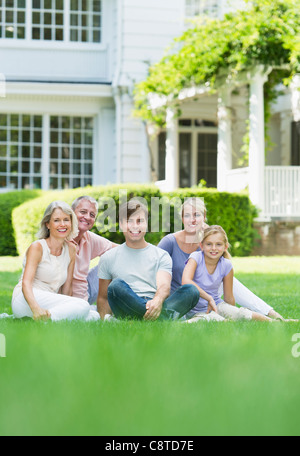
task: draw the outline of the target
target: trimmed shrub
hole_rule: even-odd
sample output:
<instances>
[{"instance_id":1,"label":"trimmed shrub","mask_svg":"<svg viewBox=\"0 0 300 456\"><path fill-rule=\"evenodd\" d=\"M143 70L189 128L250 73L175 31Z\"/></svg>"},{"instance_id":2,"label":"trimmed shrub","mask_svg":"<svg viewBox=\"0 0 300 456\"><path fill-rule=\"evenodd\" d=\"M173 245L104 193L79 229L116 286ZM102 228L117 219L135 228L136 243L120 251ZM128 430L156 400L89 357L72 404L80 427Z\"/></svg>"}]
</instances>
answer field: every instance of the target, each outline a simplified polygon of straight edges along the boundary
<instances>
[{"instance_id":1,"label":"trimmed shrub","mask_svg":"<svg viewBox=\"0 0 300 456\"><path fill-rule=\"evenodd\" d=\"M15 237L13 228L12 223L12 212L14 208L20 205L26 201L35 198L41 194L41 190L22 190L20 191L16 191L5 193L0 194L0 211L1 215L0 222L0 256L14 256L18 255L15 241Z\"/></svg>"},{"instance_id":2,"label":"trimmed shrub","mask_svg":"<svg viewBox=\"0 0 300 456\"><path fill-rule=\"evenodd\" d=\"M118 215L119 211L119 205L132 198L140 197L148 205L150 218L149 231L146 240L156 245L166 233L174 232L175 223L178 219L180 203L186 198L194 196L203 198L207 209L207 223L222 225L228 234L232 256L245 256L250 254L253 247L255 232L253 228L253 220L257 214L246 193L239 194L221 193L214 189L182 189L168 193L162 193L155 185L147 185L129 184L127 185L117 185L81 188L72 190L46 192L40 197L31 202L27 202L13 210L13 223L16 235L16 243L19 254L23 254L31 243L35 240L44 211L48 204L55 200L62 200L70 204L79 196L86 195L93 197L99 202L99 213L93 231L118 244L124 242L124 237L119 231ZM170 218L167 217L167 223L163 223L162 217L163 211L170 208ZM176 227L178 230L178 221Z\"/></svg>"}]
</instances>

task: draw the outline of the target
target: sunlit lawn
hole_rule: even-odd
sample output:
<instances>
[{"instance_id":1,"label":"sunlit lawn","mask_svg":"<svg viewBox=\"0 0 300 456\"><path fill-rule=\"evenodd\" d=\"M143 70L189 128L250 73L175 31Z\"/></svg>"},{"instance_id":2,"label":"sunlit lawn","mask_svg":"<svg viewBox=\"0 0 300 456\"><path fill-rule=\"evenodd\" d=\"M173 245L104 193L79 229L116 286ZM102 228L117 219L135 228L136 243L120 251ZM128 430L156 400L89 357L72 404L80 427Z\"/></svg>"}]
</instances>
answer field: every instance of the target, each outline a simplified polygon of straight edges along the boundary
<instances>
[{"instance_id":1,"label":"sunlit lawn","mask_svg":"<svg viewBox=\"0 0 300 456\"><path fill-rule=\"evenodd\" d=\"M5 319L0 321L0 332L6 337L6 358L0 358L0 435L40 435L169 436L224 435L299 435L300 394L299 390L300 358L292 357L292 335L300 332L300 324L239 322L186 324L163 322L84 323L80 322L43 323ZM299 299L300 257L274 257L270 258L234 258L234 266L237 277L286 317L300 318ZM0 313L11 313L10 302L12 290L20 275L21 263L20 258L0 258Z\"/></svg>"}]
</instances>

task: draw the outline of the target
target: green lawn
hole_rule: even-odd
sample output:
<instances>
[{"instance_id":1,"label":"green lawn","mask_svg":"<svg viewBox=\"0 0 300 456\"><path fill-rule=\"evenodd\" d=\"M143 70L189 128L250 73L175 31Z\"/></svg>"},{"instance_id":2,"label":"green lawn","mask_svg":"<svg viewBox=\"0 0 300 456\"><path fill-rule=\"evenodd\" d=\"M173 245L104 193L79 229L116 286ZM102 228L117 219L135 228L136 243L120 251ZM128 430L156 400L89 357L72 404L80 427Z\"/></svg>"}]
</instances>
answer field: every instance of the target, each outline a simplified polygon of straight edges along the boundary
<instances>
[{"instance_id":1,"label":"green lawn","mask_svg":"<svg viewBox=\"0 0 300 456\"><path fill-rule=\"evenodd\" d=\"M48 323L8 320L0 320L0 332L6 337L6 358L0 358L0 435L59 435L150 436L245 435L299 435L300 394L299 390L300 358L292 357L292 336L300 331L300 324L240 322L186 324L165 322L152 322L87 323L77 322ZM285 316L300 318L299 299L300 257L275 258L234 258L234 264L237 277ZM19 258L0 258L0 312L11 313L10 302L11 293L20 273L21 262Z\"/></svg>"}]
</instances>

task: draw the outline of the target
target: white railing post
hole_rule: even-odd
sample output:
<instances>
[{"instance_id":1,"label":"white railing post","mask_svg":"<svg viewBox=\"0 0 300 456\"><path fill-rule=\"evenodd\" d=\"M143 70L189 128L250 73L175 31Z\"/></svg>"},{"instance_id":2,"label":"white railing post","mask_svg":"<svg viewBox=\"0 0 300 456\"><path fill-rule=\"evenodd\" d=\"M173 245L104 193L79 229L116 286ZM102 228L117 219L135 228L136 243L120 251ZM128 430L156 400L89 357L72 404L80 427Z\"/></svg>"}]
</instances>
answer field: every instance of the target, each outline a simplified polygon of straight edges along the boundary
<instances>
[{"instance_id":1,"label":"white railing post","mask_svg":"<svg viewBox=\"0 0 300 456\"><path fill-rule=\"evenodd\" d=\"M264 103L264 96L263 87L268 77L263 68L258 67L254 73L250 75L250 115L249 113L250 125L249 152L249 195L253 204L261 210L260 216L264 217L264 204L265 200L264 193L265 189L264 182L265 152Z\"/></svg>"},{"instance_id":2,"label":"white railing post","mask_svg":"<svg viewBox=\"0 0 300 456\"><path fill-rule=\"evenodd\" d=\"M219 191L227 191L227 172L232 169L232 134L231 107L230 109L231 101L231 91L228 87L219 91L218 106L218 139L217 174L217 187Z\"/></svg>"},{"instance_id":3,"label":"white railing post","mask_svg":"<svg viewBox=\"0 0 300 456\"><path fill-rule=\"evenodd\" d=\"M294 121L299 122L300 120L300 74L296 74L298 75L295 75L292 82L290 86L291 90L292 109Z\"/></svg>"},{"instance_id":4,"label":"white railing post","mask_svg":"<svg viewBox=\"0 0 300 456\"><path fill-rule=\"evenodd\" d=\"M175 112L172 108L167 108L166 125L167 132L166 145L166 151L165 180L165 187L170 191L174 190L179 187L179 169L178 146L178 135L177 120Z\"/></svg>"},{"instance_id":5,"label":"white railing post","mask_svg":"<svg viewBox=\"0 0 300 456\"><path fill-rule=\"evenodd\" d=\"M300 217L300 167L280 166L269 166L265 168L265 216L272 218L283 218L287 219L298 218Z\"/></svg>"}]
</instances>

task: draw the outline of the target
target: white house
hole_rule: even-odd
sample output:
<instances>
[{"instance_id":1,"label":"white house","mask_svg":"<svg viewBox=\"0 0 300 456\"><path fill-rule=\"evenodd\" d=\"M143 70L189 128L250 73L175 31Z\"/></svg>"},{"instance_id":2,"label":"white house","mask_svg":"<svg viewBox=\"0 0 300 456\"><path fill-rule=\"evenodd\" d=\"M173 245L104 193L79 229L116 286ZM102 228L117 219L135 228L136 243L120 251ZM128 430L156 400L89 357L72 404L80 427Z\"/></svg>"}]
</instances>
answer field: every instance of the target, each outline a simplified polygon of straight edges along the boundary
<instances>
[{"instance_id":1,"label":"white house","mask_svg":"<svg viewBox=\"0 0 300 456\"><path fill-rule=\"evenodd\" d=\"M149 154L145 126L132 117L132 90L134 83L146 77L148 65L160 59L166 46L183 29L185 17L185 4L184 0L85 0L10 0L1 3L0 26L0 71L1 75L0 106L0 190L28 188L54 189L122 182L150 182Z\"/></svg>"},{"instance_id":2,"label":"white house","mask_svg":"<svg viewBox=\"0 0 300 456\"><path fill-rule=\"evenodd\" d=\"M25 188L57 189L113 183L157 181L166 188L196 185L203 178L209 186L218 186L219 190L236 191L249 185L251 200L260 207L264 217L300 217L300 98L297 89L298 81L277 101L271 123L271 137L276 146L265 162L264 157L262 86L267 74L262 74L259 68L237 86L212 96L204 92L182 94L182 116L178 120L170 110L168 117L168 127L153 141L147 133L147 126L132 116L132 91L134 84L146 77L149 64L159 61L172 39L181 34L186 26L186 19L200 13L206 13L220 17L229 9L244 6L241 0L8 0L1 3L0 28L0 191ZM248 100L250 107L250 147L249 168L239 168L240 151L249 113Z\"/></svg>"}]
</instances>

